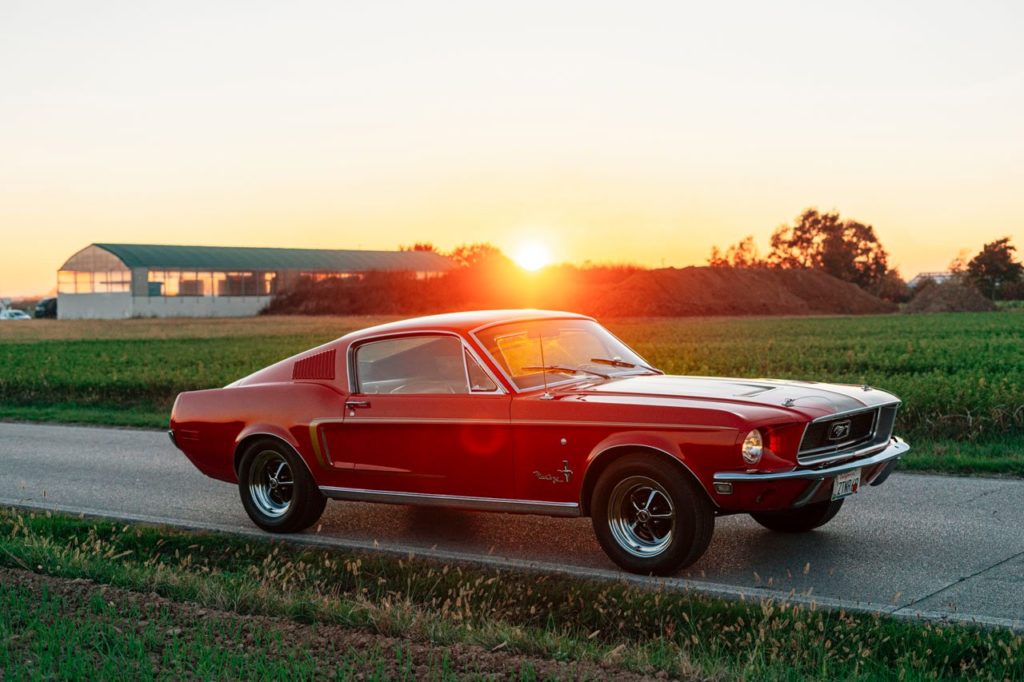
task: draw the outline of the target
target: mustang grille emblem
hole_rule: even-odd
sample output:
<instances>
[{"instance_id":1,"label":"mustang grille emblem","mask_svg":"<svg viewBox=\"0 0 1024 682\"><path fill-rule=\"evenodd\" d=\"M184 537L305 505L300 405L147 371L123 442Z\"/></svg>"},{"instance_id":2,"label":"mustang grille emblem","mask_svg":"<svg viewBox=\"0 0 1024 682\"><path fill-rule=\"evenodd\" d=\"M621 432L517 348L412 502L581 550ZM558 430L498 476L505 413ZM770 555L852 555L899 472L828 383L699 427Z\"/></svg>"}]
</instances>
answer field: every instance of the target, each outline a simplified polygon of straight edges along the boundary
<instances>
[{"instance_id":1,"label":"mustang grille emblem","mask_svg":"<svg viewBox=\"0 0 1024 682\"><path fill-rule=\"evenodd\" d=\"M563 468L557 471L553 474L545 474L536 470L532 474L539 480L544 481L548 481L554 484L568 483L573 473L573 472L569 467L567 460L563 460Z\"/></svg>"},{"instance_id":2,"label":"mustang grille emblem","mask_svg":"<svg viewBox=\"0 0 1024 682\"><path fill-rule=\"evenodd\" d=\"M833 441L841 440L848 437L851 431L851 420L844 420L842 421L836 422L831 425L828 432L828 440Z\"/></svg>"}]
</instances>

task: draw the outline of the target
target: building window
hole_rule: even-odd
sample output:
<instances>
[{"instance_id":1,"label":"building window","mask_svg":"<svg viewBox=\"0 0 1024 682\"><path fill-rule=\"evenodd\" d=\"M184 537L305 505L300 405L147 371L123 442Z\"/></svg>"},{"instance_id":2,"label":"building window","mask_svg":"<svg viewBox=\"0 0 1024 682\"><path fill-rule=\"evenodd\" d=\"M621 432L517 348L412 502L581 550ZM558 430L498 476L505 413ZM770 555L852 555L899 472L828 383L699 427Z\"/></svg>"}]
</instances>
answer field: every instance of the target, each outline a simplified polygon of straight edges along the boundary
<instances>
[{"instance_id":1,"label":"building window","mask_svg":"<svg viewBox=\"0 0 1024 682\"><path fill-rule=\"evenodd\" d=\"M277 272L265 272L263 275L262 289L260 295L267 296L277 294Z\"/></svg>"},{"instance_id":2,"label":"building window","mask_svg":"<svg viewBox=\"0 0 1024 682\"><path fill-rule=\"evenodd\" d=\"M155 296L174 297L179 295L179 285L181 273L150 270L148 274L148 296Z\"/></svg>"},{"instance_id":3,"label":"building window","mask_svg":"<svg viewBox=\"0 0 1024 682\"><path fill-rule=\"evenodd\" d=\"M276 293L277 272L214 272L192 271L167 271L151 270L148 275L148 296L181 297L210 297L267 296Z\"/></svg>"},{"instance_id":4,"label":"building window","mask_svg":"<svg viewBox=\"0 0 1024 682\"><path fill-rule=\"evenodd\" d=\"M216 295L223 296L254 296L259 295L259 281L255 272L227 272L221 286Z\"/></svg>"},{"instance_id":5,"label":"building window","mask_svg":"<svg viewBox=\"0 0 1024 682\"><path fill-rule=\"evenodd\" d=\"M317 283L329 280L337 280L354 278L359 279L363 279L363 273L345 272L300 272L300 280L304 283Z\"/></svg>"},{"instance_id":6,"label":"building window","mask_svg":"<svg viewBox=\"0 0 1024 682\"><path fill-rule=\"evenodd\" d=\"M58 293L63 294L120 293L130 292L131 277L130 271L58 271Z\"/></svg>"},{"instance_id":7,"label":"building window","mask_svg":"<svg viewBox=\"0 0 1024 682\"><path fill-rule=\"evenodd\" d=\"M212 281L212 273L204 272L180 272L179 291L179 296L190 296L194 297L213 296Z\"/></svg>"},{"instance_id":8,"label":"building window","mask_svg":"<svg viewBox=\"0 0 1024 682\"><path fill-rule=\"evenodd\" d=\"M131 275L130 271L109 271L94 273L94 289L96 293L125 293L130 291L131 281Z\"/></svg>"},{"instance_id":9,"label":"building window","mask_svg":"<svg viewBox=\"0 0 1024 682\"><path fill-rule=\"evenodd\" d=\"M71 294L76 293L75 282L75 273L68 271L58 271L58 293Z\"/></svg>"},{"instance_id":10,"label":"building window","mask_svg":"<svg viewBox=\"0 0 1024 682\"><path fill-rule=\"evenodd\" d=\"M149 270L147 277L146 296L157 297L270 296L277 292L278 273L265 271L253 272L226 272L159 270ZM132 291L132 274L130 270L118 271L77 271L63 270L58 272L58 293L64 294L127 293Z\"/></svg>"}]
</instances>

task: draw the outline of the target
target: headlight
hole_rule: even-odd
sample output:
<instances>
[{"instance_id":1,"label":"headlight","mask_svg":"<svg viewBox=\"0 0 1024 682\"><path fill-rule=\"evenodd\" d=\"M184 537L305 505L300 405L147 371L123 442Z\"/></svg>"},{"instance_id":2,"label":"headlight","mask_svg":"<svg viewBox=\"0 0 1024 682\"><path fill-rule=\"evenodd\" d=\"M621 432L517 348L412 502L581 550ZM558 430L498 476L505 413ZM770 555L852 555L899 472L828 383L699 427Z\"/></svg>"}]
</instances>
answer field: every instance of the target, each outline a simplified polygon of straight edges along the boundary
<instances>
[{"instance_id":1,"label":"headlight","mask_svg":"<svg viewBox=\"0 0 1024 682\"><path fill-rule=\"evenodd\" d=\"M761 459L763 452L763 440L759 430L755 429L748 433L743 443L741 451L744 461L750 465L756 465Z\"/></svg>"}]
</instances>

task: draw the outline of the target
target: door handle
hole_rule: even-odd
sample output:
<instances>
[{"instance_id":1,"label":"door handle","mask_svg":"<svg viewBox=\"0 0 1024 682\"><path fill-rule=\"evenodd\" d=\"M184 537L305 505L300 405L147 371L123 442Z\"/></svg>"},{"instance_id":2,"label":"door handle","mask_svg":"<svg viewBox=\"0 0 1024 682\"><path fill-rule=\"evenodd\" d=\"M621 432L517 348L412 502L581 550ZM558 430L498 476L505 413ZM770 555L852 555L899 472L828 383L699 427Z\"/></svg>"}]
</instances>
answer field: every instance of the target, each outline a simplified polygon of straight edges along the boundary
<instances>
[{"instance_id":1,"label":"door handle","mask_svg":"<svg viewBox=\"0 0 1024 682\"><path fill-rule=\"evenodd\" d=\"M345 407L348 409L369 408L371 404L369 400L349 400L345 402Z\"/></svg>"}]
</instances>

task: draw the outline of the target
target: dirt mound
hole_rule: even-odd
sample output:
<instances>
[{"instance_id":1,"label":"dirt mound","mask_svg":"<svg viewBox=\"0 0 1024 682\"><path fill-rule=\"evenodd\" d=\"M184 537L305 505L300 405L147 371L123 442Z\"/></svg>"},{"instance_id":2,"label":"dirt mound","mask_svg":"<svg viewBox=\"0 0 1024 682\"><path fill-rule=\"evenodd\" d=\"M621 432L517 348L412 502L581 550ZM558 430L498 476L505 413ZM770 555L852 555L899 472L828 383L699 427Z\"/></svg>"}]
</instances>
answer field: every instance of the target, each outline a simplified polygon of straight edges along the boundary
<instances>
[{"instance_id":1,"label":"dirt mound","mask_svg":"<svg viewBox=\"0 0 1024 682\"><path fill-rule=\"evenodd\" d=\"M819 271L751 268L688 267L681 269L669 268L639 272L617 285L610 287L589 306L591 314L609 317L632 316L786 315L835 314L869 314L895 312L895 305L877 298L856 286Z\"/></svg>"},{"instance_id":2,"label":"dirt mound","mask_svg":"<svg viewBox=\"0 0 1024 682\"><path fill-rule=\"evenodd\" d=\"M923 284L917 293L905 308L905 313L976 312L991 311L996 309L995 305L972 287L966 285L956 281L949 281L942 283L929 283Z\"/></svg>"},{"instance_id":3,"label":"dirt mound","mask_svg":"<svg viewBox=\"0 0 1024 682\"><path fill-rule=\"evenodd\" d=\"M642 270L631 268L551 268L532 275L511 266L501 269L458 270L436 279L418 280L410 273L370 273L363 278L334 279L308 283L277 294L264 312L275 314L330 314L339 315L382 314L405 315L471 309L502 308L540 308L576 311L601 317L753 315L866 314L895 312L896 306L820 271L697 267Z\"/></svg>"}]
</instances>

